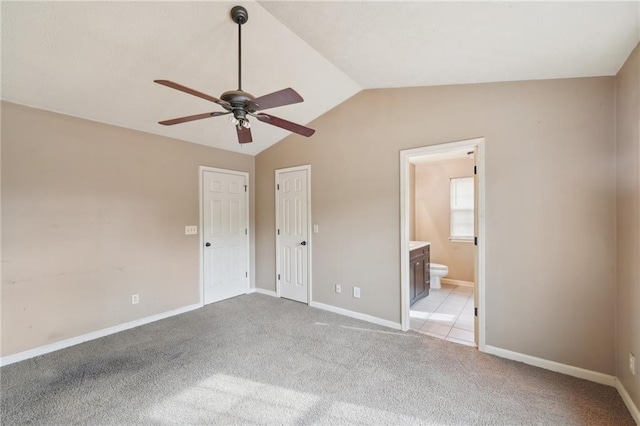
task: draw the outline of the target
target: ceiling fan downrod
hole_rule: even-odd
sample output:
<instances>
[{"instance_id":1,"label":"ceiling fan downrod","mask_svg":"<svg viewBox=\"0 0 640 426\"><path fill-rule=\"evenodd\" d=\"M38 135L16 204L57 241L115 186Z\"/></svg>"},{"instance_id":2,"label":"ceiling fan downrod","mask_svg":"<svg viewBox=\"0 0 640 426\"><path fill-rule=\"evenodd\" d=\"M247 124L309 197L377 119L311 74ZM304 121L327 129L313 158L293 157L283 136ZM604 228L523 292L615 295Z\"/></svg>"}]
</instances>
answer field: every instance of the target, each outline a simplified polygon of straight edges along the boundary
<instances>
[{"instance_id":1,"label":"ceiling fan downrod","mask_svg":"<svg viewBox=\"0 0 640 426\"><path fill-rule=\"evenodd\" d=\"M248 13L245 7L239 6L234 6L231 10L231 16L233 21L238 24L238 91L242 91L241 78L241 68L242 70L241 61L242 44L241 37L241 26L248 21Z\"/></svg>"}]
</instances>

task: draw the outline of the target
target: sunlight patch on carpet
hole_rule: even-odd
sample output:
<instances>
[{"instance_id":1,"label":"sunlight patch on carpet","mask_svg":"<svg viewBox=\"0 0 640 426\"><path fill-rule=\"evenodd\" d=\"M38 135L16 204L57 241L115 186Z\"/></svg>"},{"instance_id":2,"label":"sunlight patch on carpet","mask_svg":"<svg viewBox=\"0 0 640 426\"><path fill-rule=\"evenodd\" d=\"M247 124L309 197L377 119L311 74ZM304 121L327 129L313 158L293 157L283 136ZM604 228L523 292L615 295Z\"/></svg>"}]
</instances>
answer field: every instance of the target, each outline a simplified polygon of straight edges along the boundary
<instances>
[{"instance_id":1,"label":"sunlight patch on carpet","mask_svg":"<svg viewBox=\"0 0 640 426\"><path fill-rule=\"evenodd\" d=\"M148 417L153 420L163 422L170 419L172 423L181 424L190 424L199 423L205 420L210 421L213 415L218 414L220 422L253 422L274 424L291 423L301 419L313 406L318 401L319 397L305 393L223 374L216 374L183 391L154 405L148 411Z\"/></svg>"}]
</instances>

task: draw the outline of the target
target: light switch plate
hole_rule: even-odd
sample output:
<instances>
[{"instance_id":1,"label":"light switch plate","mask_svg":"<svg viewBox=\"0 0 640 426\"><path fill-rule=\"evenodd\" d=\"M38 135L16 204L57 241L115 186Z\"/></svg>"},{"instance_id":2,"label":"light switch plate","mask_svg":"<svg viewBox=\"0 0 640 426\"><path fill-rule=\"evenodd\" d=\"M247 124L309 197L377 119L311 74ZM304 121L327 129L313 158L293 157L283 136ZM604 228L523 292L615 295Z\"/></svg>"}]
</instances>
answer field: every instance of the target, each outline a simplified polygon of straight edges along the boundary
<instances>
[{"instance_id":1,"label":"light switch plate","mask_svg":"<svg viewBox=\"0 0 640 426\"><path fill-rule=\"evenodd\" d=\"M319 228L317 224L313 224L313 233L317 233L315 234L319 233Z\"/></svg>"},{"instance_id":2,"label":"light switch plate","mask_svg":"<svg viewBox=\"0 0 640 426\"><path fill-rule=\"evenodd\" d=\"M198 231L197 230L198 227L196 226L185 226L185 235L197 235Z\"/></svg>"},{"instance_id":3,"label":"light switch plate","mask_svg":"<svg viewBox=\"0 0 640 426\"><path fill-rule=\"evenodd\" d=\"M356 298L360 298L360 288L358 287L353 287L353 297Z\"/></svg>"},{"instance_id":4,"label":"light switch plate","mask_svg":"<svg viewBox=\"0 0 640 426\"><path fill-rule=\"evenodd\" d=\"M138 294L134 294L133 296L132 294L132 304L138 304L139 302L139 296Z\"/></svg>"}]
</instances>

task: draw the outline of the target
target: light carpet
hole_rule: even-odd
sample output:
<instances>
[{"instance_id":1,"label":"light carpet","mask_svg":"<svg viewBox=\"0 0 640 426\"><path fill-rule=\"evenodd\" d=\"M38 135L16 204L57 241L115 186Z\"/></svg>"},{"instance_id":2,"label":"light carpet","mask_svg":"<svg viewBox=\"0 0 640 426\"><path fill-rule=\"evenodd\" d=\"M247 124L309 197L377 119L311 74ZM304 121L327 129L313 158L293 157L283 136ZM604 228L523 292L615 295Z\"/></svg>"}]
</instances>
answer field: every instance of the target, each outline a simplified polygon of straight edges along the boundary
<instances>
[{"instance_id":1,"label":"light carpet","mask_svg":"<svg viewBox=\"0 0 640 426\"><path fill-rule=\"evenodd\" d=\"M292 302L255 293L206 306L197 310L1 368L1 421L3 425L34 424L136 425L141 424L320 424L335 425L352 424L541 425L634 425L616 389L481 353L475 349L413 333L403 333Z\"/></svg>"}]
</instances>

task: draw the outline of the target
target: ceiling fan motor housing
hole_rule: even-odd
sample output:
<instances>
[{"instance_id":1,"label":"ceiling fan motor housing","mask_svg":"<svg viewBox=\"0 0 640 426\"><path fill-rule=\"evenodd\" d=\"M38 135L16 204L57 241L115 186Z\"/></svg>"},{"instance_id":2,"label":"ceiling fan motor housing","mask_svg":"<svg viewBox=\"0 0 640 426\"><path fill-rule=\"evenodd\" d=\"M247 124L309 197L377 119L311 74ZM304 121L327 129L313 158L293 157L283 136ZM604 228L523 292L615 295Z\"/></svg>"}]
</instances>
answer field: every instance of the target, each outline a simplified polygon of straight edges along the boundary
<instances>
[{"instance_id":1,"label":"ceiling fan motor housing","mask_svg":"<svg viewBox=\"0 0 640 426\"><path fill-rule=\"evenodd\" d=\"M245 121L247 113L253 113L259 106L252 106L252 108L248 108L248 101L255 99L255 97L249 93L242 91L236 91L228 91L222 94L221 97L222 100L228 102L231 106L230 110L233 112L235 118L241 121Z\"/></svg>"},{"instance_id":2,"label":"ceiling fan motor housing","mask_svg":"<svg viewBox=\"0 0 640 426\"><path fill-rule=\"evenodd\" d=\"M240 108L244 108L248 101L255 99L255 97L249 93L242 91L235 90L229 91L223 93L219 98L229 103L233 107Z\"/></svg>"}]
</instances>

